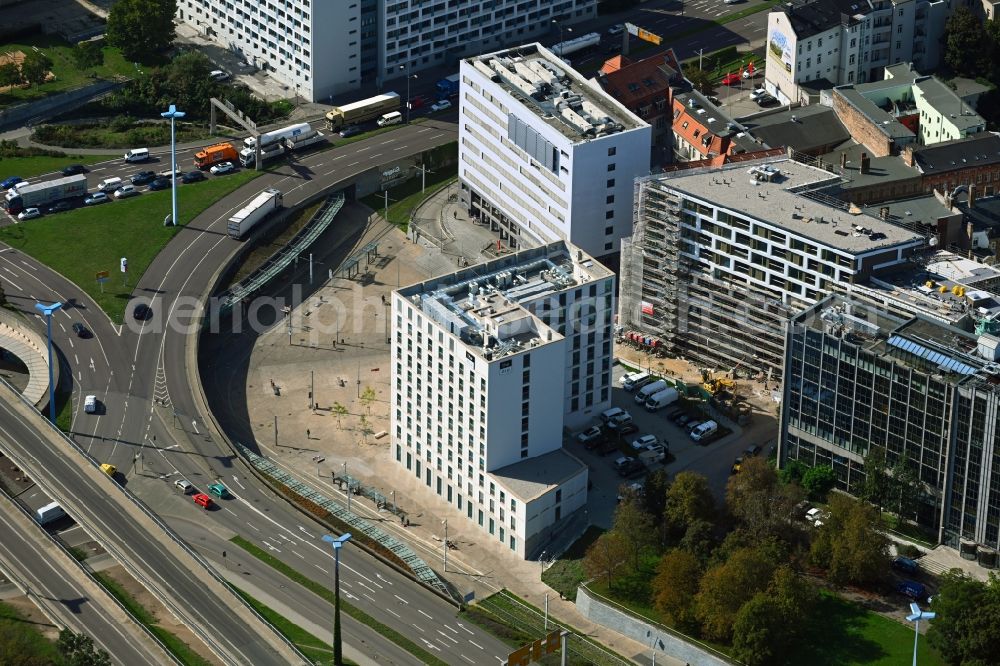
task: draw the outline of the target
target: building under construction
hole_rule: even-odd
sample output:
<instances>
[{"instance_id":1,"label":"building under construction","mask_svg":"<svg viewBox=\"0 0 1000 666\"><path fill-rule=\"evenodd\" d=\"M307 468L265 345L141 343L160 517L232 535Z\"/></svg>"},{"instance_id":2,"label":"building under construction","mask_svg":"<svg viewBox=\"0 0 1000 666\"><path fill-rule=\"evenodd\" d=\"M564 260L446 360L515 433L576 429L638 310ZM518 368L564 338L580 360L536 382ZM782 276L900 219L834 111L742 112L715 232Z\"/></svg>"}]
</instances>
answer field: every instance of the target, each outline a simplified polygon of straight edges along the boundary
<instances>
[{"instance_id":1,"label":"building under construction","mask_svg":"<svg viewBox=\"0 0 1000 666\"><path fill-rule=\"evenodd\" d=\"M771 157L715 167L692 168L636 180L633 236L623 241L619 317L620 329L634 330L658 340L666 355L686 358L701 365L745 374L760 373L777 378L781 376L786 325L792 315L834 292L845 292L865 283L873 272L910 265L909 258L935 242L927 229L911 228L872 216L820 192L839 183L839 175L789 158Z\"/></svg>"}]
</instances>

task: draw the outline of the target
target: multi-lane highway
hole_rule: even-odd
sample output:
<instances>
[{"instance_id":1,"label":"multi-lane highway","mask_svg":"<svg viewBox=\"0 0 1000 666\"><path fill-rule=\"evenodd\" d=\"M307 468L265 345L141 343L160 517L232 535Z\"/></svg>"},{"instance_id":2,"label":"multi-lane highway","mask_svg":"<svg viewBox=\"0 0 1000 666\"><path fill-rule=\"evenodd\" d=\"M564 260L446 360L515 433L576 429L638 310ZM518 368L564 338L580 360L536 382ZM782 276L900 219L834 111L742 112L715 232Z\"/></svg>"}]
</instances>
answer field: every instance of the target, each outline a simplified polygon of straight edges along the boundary
<instances>
[{"instance_id":1,"label":"multi-lane highway","mask_svg":"<svg viewBox=\"0 0 1000 666\"><path fill-rule=\"evenodd\" d=\"M147 322L128 321L121 327L113 326L76 287L19 252L0 251L0 269L8 273L10 301L30 312L34 300L75 300L78 305L57 316L54 335L73 372L77 394L96 393L106 407L101 415L76 414L73 428L77 441L99 462L114 462L125 475L132 489L168 521L190 522L193 515L209 528L201 543L208 554L234 549L223 536L235 531L318 581L332 576L332 553L319 539L320 528L256 481L221 443L210 437L195 391L197 363L190 354L193 332L175 326L191 303L201 300L214 275L240 245L225 235L226 219L248 199L267 186L283 190L287 207L365 170L455 140L455 126L430 120L328 151L310 154L284 165L210 207L177 235L155 260L132 293L150 300L155 316ZM401 574L352 548L342 563L342 583L350 601L451 663L489 663L507 653L505 645L476 627L456 622L454 606ZM171 492L173 480L182 475L200 488L217 478L228 485L236 497L219 503L219 510L203 513L185 496ZM369 630L366 643L375 655L397 655L399 650ZM72 338L71 323L84 317L95 337L84 340ZM327 623L329 615L304 603L302 608L317 625ZM133 473L134 455L140 450L144 455Z\"/></svg>"}]
</instances>

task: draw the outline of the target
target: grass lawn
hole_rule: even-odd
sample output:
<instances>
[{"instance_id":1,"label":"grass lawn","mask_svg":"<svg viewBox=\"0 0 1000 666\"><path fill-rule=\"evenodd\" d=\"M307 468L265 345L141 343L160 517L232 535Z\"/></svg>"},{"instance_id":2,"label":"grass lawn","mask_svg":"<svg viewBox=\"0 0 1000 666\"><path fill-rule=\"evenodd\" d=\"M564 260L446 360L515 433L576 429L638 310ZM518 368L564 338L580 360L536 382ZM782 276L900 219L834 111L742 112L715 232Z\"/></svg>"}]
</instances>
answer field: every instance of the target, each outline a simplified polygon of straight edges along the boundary
<instances>
[{"instance_id":1,"label":"grass lawn","mask_svg":"<svg viewBox=\"0 0 1000 666\"><path fill-rule=\"evenodd\" d=\"M388 190L389 194L388 221L406 231L412 211L423 201L452 182L457 178L457 164L447 167L438 169L433 173L429 171L426 176L426 189L421 193L421 177L415 176L401 185ZM383 215L385 214L385 196L382 192L369 195L361 199L361 202Z\"/></svg>"},{"instance_id":2,"label":"grass lawn","mask_svg":"<svg viewBox=\"0 0 1000 666\"><path fill-rule=\"evenodd\" d=\"M0 181L10 176L19 176L26 179L36 176L55 172L70 164L81 164L88 165L107 160L111 157L121 157L117 152L106 155L67 155L58 157L46 156L22 157L0 157Z\"/></svg>"},{"instance_id":3,"label":"grass lawn","mask_svg":"<svg viewBox=\"0 0 1000 666\"><path fill-rule=\"evenodd\" d=\"M37 629L12 606L0 602L0 644L10 657L16 657L16 660L9 663L28 664L58 664L61 660L54 644L43 636ZM7 663L4 656L0 656L0 663Z\"/></svg>"},{"instance_id":4,"label":"grass lawn","mask_svg":"<svg viewBox=\"0 0 1000 666\"><path fill-rule=\"evenodd\" d=\"M32 256L60 273L76 284L95 300L115 323L122 322L132 289L158 253L183 227L163 227L163 219L170 211L170 190L146 192L137 197L91 207L85 207L6 227L0 229L0 240ZM258 175L256 171L244 170L234 174L197 183L178 186L179 222L184 225L212 204ZM128 287L123 287L119 261L122 256L128 259ZM102 293L94 275L99 271L110 271L110 277Z\"/></svg>"},{"instance_id":5,"label":"grass lawn","mask_svg":"<svg viewBox=\"0 0 1000 666\"><path fill-rule=\"evenodd\" d=\"M595 526L590 526L580 538L572 544L568 550L557 560L545 570L541 577L542 581L570 600L575 600L577 588L587 578L582 565L583 558L587 550L605 530Z\"/></svg>"},{"instance_id":6,"label":"grass lawn","mask_svg":"<svg viewBox=\"0 0 1000 666\"><path fill-rule=\"evenodd\" d=\"M39 34L0 46L0 52L16 51L29 52L35 46L53 61L52 73L55 79L37 87L17 88L0 94L0 108L11 105L43 98L52 94L80 87L100 79L111 79L117 76L135 76L135 66L123 57L118 49L110 47L104 47L104 62L102 66L80 69L72 55L72 46L56 36Z\"/></svg>"},{"instance_id":7,"label":"grass lawn","mask_svg":"<svg viewBox=\"0 0 1000 666\"><path fill-rule=\"evenodd\" d=\"M124 118L122 123L82 125L43 125L35 129L32 135L32 140L44 145L64 147L68 149L78 148L105 149L118 152L138 145L151 146L164 146L170 144L170 127L167 123ZM191 123L177 123L175 130L177 143L182 144L197 141L209 141L213 139L209 133L207 124Z\"/></svg>"}]
</instances>

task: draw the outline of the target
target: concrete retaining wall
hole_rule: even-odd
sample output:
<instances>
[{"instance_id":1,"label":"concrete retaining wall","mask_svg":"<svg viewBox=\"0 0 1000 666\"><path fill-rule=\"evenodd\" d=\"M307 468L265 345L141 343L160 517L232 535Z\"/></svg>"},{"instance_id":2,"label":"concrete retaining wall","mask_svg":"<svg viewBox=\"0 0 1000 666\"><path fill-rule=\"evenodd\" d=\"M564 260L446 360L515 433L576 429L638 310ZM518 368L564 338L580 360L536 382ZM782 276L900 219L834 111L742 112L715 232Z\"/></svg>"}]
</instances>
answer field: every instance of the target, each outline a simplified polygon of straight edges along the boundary
<instances>
[{"instance_id":1,"label":"concrete retaining wall","mask_svg":"<svg viewBox=\"0 0 1000 666\"><path fill-rule=\"evenodd\" d=\"M128 81L100 81L85 87L50 96L40 100L0 110L0 131L15 129L30 123L36 124L53 115L71 110L112 91L123 85Z\"/></svg>"},{"instance_id":2,"label":"concrete retaining wall","mask_svg":"<svg viewBox=\"0 0 1000 666\"><path fill-rule=\"evenodd\" d=\"M48 349L46 336L35 329L22 316L0 307L0 346L19 358L29 371L29 382L21 394L40 411L49 405ZM60 367L57 355L53 375L53 380L57 388L59 383Z\"/></svg>"},{"instance_id":3,"label":"concrete retaining wall","mask_svg":"<svg viewBox=\"0 0 1000 666\"><path fill-rule=\"evenodd\" d=\"M579 612L592 621L655 649L659 654L683 661L691 666L730 666L733 662L716 653L710 652L708 648L687 641L674 634L666 627L637 618L612 602L601 597L590 591L584 586L580 586L577 591L576 605Z\"/></svg>"}]
</instances>

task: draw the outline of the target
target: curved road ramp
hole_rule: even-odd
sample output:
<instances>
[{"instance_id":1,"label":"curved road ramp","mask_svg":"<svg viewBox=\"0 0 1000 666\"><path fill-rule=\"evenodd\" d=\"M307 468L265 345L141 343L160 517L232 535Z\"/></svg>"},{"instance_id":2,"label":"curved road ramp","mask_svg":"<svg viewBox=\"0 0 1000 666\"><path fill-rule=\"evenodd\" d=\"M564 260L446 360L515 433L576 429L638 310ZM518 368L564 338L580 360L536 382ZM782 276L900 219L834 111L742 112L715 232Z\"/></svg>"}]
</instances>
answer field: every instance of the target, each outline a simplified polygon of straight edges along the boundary
<instances>
[{"instance_id":1,"label":"curved road ramp","mask_svg":"<svg viewBox=\"0 0 1000 666\"><path fill-rule=\"evenodd\" d=\"M73 442L53 427L9 385L4 382L0 386L0 448L119 562L215 653L224 664L260 666L285 666L310 662L238 596L204 559L190 548L141 502L107 475Z\"/></svg>"},{"instance_id":2,"label":"curved road ramp","mask_svg":"<svg viewBox=\"0 0 1000 666\"><path fill-rule=\"evenodd\" d=\"M29 381L22 393L25 400L39 409L47 406L48 392L48 364L47 347L45 338L29 327L16 314L0 309L0 347L21 360L28 369Z\"/></svg>"}]
</instances>

